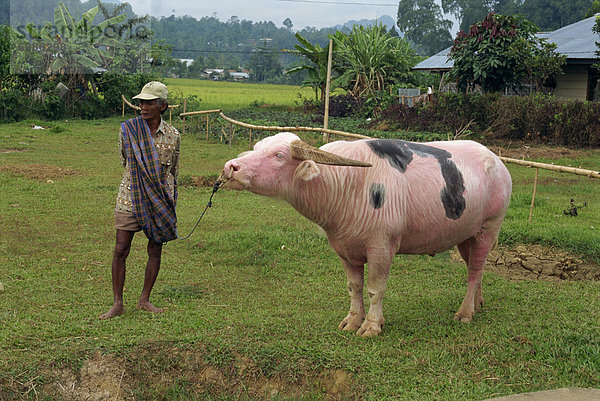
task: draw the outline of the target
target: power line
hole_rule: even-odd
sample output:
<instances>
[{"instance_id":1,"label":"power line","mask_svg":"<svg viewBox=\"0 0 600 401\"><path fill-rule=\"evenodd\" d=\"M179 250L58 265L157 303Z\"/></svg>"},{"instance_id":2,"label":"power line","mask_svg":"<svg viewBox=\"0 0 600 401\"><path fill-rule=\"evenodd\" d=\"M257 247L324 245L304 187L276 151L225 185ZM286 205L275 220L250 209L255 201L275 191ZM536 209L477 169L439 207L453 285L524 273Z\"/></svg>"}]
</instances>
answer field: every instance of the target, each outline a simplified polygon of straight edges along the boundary
<instances>
[{"instance_id":1,"label":"power line","mask_svg":"<svg viewBox=\"0 0 600 401\"><path fill-rule=\"evenodd\" d=\"M315 0L277 0L275 1L286 2L308 3L325 4L350 5L373 6L396 7L398 7L398 4L382 3L369 3L359 2L337 1Z\"/></svg>"}]
</instances>

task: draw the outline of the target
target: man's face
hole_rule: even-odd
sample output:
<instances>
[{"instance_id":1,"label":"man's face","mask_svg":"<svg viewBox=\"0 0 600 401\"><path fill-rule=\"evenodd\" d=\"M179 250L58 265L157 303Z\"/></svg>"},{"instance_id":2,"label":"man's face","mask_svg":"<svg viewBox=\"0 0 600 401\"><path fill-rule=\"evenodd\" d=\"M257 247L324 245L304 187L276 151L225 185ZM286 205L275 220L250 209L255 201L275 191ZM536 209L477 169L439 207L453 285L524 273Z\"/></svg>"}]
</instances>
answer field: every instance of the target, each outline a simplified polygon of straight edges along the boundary
<instances>
[{"instance_id":1,"label":"man's face","mask_svg":"<svg viewBox=\"0 0 600 401\"><path fill-rule=\"evenodd\" d=\"M161 117L161 108L159 107L159 103L157 99L152 100L140 100L141 116L145 120L159 120Z\"/></svg>"}]
</instances>

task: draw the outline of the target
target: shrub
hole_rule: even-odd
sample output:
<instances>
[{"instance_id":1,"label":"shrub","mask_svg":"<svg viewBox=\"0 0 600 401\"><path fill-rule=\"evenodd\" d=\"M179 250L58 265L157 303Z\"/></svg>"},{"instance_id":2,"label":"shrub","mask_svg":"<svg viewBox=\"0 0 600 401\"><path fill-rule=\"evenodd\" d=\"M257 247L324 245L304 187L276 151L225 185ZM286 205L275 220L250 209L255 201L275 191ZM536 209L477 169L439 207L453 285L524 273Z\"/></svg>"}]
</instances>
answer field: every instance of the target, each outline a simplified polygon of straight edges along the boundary
<instances>
[{"instance_id":1,"label":"shrub","mask_svg":"<svg viewBox=\"0 0 600 401\"><path fill-rule=\"evenodd\" d=\"M444 133L452 135L466 128L480 136L490 139L498 139L557 144L569 146L586 147L600 145L600 104L596 102L559 100L541 95L519 97L515 96L501 96L497 94L477 95L451 94L441 94L433 102L411 107L395 104L384 110L380 118L371 123L371 128L376 128L384 124L393 129L403 130L426 131L434 133Z\"/></svg>"},{"instance_id":2,"label":"shrub","mask_svg":"<svg viewBox=\"0 0 600 401\"><path fill-rule=\"evenodd\" d=\"M7 122L18 121L27 118L27 109L25 106L25 99L20 91L16 90L9 90L7 91L0 91L0 122Z\"/></svg>"}]
</instances>

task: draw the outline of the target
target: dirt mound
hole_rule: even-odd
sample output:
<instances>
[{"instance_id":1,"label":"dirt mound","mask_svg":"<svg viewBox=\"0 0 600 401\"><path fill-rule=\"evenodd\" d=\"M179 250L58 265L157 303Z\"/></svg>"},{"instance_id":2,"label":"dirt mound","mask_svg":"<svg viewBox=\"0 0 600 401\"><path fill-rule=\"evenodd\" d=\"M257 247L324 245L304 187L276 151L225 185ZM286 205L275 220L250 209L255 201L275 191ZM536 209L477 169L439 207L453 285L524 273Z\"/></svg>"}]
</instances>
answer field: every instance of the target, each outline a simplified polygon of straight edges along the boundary
<instances>
[{"instance_id":1,"label":"dirt mound","mask_svg":"<svg viewBox=\"0 0 600 401\"><path fill-rule=\"evenodd\" d=\"M289 375L283 373L265 372L261 365L247 356L224 350L217 367L207 361L204 347L200 346L193 350L183 350L164 344L152 344L133 351L124 359L98 352L89 357L77 373L69 369L53 369L49 374L53 379L46 383L43 390L44 394L61 394L65 399L90 401L127 400L134 399L134 393L143 398L152 398L176 388L181 383L180 390L191 396L218 396L229 395L235 398L242 394L257 400L267 400L276 398L289 399L301 398L310 392L320 392L325 400L334 400L345 399L353 389L352 374L338 369L328 369L316 372L305 366Z\"/></svg>"},{"instance_id":2,"label":"dirt mound","mask_svg":"<svg viewBox=\"0 0 600 401\"><path fill-rule=\"evenodd\" d=\"M71 176L80 175L80 172L69 168L42 164L6 164L4 165L0 165L0 172L6 172L13 175L46 182L49 180L53 180Z\"/></svg>"},{"instance_id":3,"label":"dirt mound","mask_svg":"<svg viewBox=\"0 0 600 401\"><path fill-rule=\"evenodd\" d=\"M50 386L54 387L48 392L58 392L67 399L93 401L101 401L110 400L121 401L125 400L125 393L123 390L124 378L127 383L125 363L111 356L102 354L98 352L89 359L85 361L78 375L69 370L64 370L59 373L59 379Z\"/></svg>"},{"instance_id":4,"label":"dirt mound","mask_svg":"<svg viewBox=\"0 0 600 401\"><path fill-rule=\"evenodd\" d=\"M600 280L600 266L585 261L581 258L563 251L537 245L521 245L511 248L500 247L489 253L485 269L513 281L541 280L557 282L563 280ZM452 260L459 262L463 260L455 249L451 254Z\"/></svg>"}]
</instances>

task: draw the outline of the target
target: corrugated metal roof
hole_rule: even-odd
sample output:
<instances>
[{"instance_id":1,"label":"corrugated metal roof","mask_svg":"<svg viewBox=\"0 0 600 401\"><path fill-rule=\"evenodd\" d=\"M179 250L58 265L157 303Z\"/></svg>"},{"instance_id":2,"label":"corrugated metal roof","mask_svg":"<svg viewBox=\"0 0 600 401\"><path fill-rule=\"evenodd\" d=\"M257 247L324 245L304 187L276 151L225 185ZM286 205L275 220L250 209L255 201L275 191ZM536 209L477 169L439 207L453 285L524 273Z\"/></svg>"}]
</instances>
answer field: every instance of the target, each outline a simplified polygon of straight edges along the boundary
<instances>
[{"instance_id":1,"label":"corrugated metal roof","mask_svg":"<svg viewBox=\"0 0 600 401\"><path fill-rule=\"evenodd\" d=\"M585 19L552 32L541 32L537 35L557 45L556 51L563 55L567 55L567 60L597 59L600 58L595 52L599 50L596 44L597 34L592 31L596 17L600 17L600 13L595 16ZM452 47L449 47L415 65L412 70L448 70L452 68L453 64L453 60L448 60L448 55Z\"/></svg>"},{"instance_id":2,"label":"corrugated metal roof","mask_svg":"<svg viewBox=\"0 0 600 401\"><path fill-rule=\"evenodd\" d=\"M596 51L599 50L595 42L599 35L595 33L591 30L595 24L596 17L600 15L597 14L593 17L588 18L546 34L548 41L556 44L558 53L565 55L569 58L578 59L597 59Z\"/></svg>"},{"instance_id":3,"label":"corrugated metal roof","mask_svg":"<svg viewBox=\"0 0 600 401\"><path fill-rule=\"evenodd\" d=\"M453 64L453 60L447 58L449 54L452 47L447 47L449 48L443 50L432 56L422 61L416 65L411 69L416 70L448 70L452 68Z\"/></svg>"}]
</instances>

